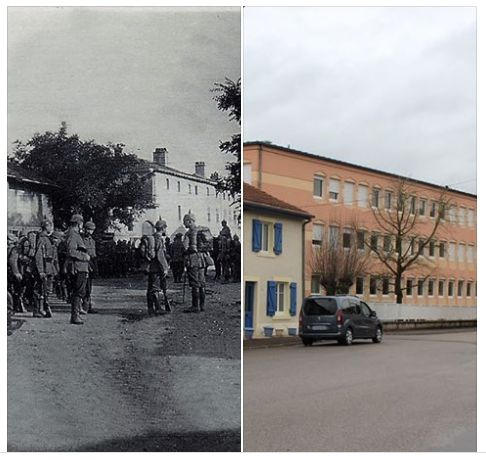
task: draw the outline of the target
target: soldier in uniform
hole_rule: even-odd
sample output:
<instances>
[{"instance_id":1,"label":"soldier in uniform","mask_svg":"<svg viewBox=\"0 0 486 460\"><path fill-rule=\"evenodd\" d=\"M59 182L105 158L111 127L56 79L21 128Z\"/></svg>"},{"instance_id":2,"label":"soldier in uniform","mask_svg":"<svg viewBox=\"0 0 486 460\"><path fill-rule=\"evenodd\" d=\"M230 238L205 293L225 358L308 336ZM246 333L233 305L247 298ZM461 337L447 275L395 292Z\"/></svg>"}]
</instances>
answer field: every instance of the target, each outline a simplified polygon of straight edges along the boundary
<instances>
[{"instance_id":1,"label":"soldier in uniform","mask_svg":"<svg viewBox=\"0 0 486 460\"><path fill-rule=\"evenodd\" d=\"M219 258L221 265L223 278L225 282L229 281L231 274L231 257L230 253L231 235L231 229L227 226L227 222L224 220L221 222L222 228L219 234L219 242L220 246L219 251Z\"/></svg>"},{"instance_id":2,"label":"soldier in uniform","mask_svg":"<svg viewBox=\"0 0 486 460\"><path fill-rule=\"evenodd\" d=\"M71 219L71 225L67 233L67 272L70 279L70 285L72 290L71 301L71 324L79 325L83 324L80 315L82 301L86 294L86 289L88 277L90 257L81 234L83 223L83 217L78 214L74 214Z\"/></svg>"},{"instance_id":3,"label":"soldier in uniform","mask_svg":"<svg viewBox=\"0 0 486 460\"><path fill-rule=\"evenodd\" d=\"M18 242L18 238L10 232L7 237L7 271L8 291L11 295L12 307L13 312L19 312L24 313L26 312L22 298L22 283L23 279L22 274L22 268L20 263Z\"/></svg>"},{"instance_id":4,"label":"soldier in uniform","mask_svg":"<svg viewBox=\"0 0 486 460\"><path fill-rule=\"evenodd\" d=\"M164 299L165 312L171 312L171 306L167 294L167 277L169 266L165 249L165 244L164 237L167 226L165 220L159 219L155 225L156 231L153 236L153 248L150 248L150 260L148 268L147 306L149 314L153 314L157 312L162 312L161 300L159 295L162 291Z\"/></svg>"},{"instance_id":5,"label":"soldier in uniform","mask_svg":"<svg viewBox=\"0 0 486 460\"><path fill-rule=\"evenodd\" d=\"M99 313L92 307L92 299L91 295L92 291L92 279L98 275L97 257L96 248L96 243L92 236L96 227L93 221L88 221L84 226L83 240L86 247L87 252L90 257L89 262L89 268L86 289L86 296L83 298L82 307L80 311L81 314L92 314Z\"/></svg>"},{"instance_id":6,"label":"soldier in uniform","mask_svg":"<svg viewBox=\"0 0 486 460\"><path fill-rule=\"evenodd\" d=\"M64 237L64 233L59 231L54 231L50 237L53 248L53 284L54 288L53 291L59 299L65 299L65 293L63 298L63 289L61 275L61 268L59 258L59 245Z\"/></svg>"},{"instance_id":7,"label":"soldier in uniform","mask_svg":"<svg viewBox=\"0 0 486 460\"><path fill-rule=\"evenodd\" d=\"M184 216L183 221L184 226L188 229L184 237L184 245L186 249L185 263L189 284L191 288L192 300L192 308L186 311L191 312L195 312L204 311L205 305L205 277L204 273L206 265L203 254L198 252L197 241L197 228L194 215L190 213Z\"/></svg>"},{"instance_id":8,"label":"soldier in uniform","mask_svg":"<svg viewBox=\"0 0 486 460\"><path fill-rule=\"evenodd\" d=\"M241 256L241 244L238 236L234 233L231 248L231 256L232 272L233 282L240 282Z\"/></svg>"},{"instance_id":9,"label":"soldier in uniform","mask_svg":"<svg viewBox=\"0 0 486 460\"><path fill-rule=\"evenodd\" d=\"M182 282L182 278L184 271L184 259L185 249L184 245L182 241L182 233L176 233L174 241L170 246L171 266L174 278L174 282L178 283Z\"/></svg>"},{"instance_id":10,"label":"soldier in uniform","mask_svg":"<svg viewBox=\"0 0 486 460\"><path fill-rule=\"evenodd\" d=\"M53 262L54 262L54 253L55 249L50 238L54 226L50 220L46 219L41 222L41 231L37 237L38 239L36 247L34 259L35 263L34 278L34 307L33 316L51 318L52 314L49 304L49 294L52 288L52 279L55 273ZM43 308L44 314L41 313L41 307Z\"/></svg>"},{"instance_id":11,"label":"soldier in uniform","mask_svg":"<svg viewBox=\"0 0 486 460\"><path fill-rule=\"evenodd\" d=\"M212 259L213 257L215 268L215 275L214 280L216 280L220 279L221 275L221 261L219 257L220 245L220 240L219 236L217 236L213 238L213 246L211 254Z\"/></svg>"}]
</instances>

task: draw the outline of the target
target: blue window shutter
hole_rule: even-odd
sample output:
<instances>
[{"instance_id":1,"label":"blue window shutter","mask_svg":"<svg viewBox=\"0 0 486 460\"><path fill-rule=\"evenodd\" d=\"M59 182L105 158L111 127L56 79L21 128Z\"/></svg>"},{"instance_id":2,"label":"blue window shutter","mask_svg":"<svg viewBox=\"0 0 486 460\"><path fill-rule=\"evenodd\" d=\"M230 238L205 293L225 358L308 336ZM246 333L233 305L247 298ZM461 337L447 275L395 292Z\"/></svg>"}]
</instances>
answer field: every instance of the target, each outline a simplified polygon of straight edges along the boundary
<instances>
[{"instance_id":1,"label":"blue window shutter","mask_svg":"<svg viewBox=\"0 0 486 460\"><path fill-rule=\"evenodd\" d=\"M252 251L257 252L261 251L262 243L262 222L256 219L253 219L252 224Z\"/></svg>"},{"instance_id":2,"label":"blue window shutter","mask_svg":"<svg viewBox=\"0 0 486 460\"><path fill-rule=\"evenodd\" d=\"M278 255L282 253L282 223L275 223L274 226L274 232L275 236L274 241L274 253Z\"/></svg>"},{"instance_id":3,"label":"blue window shutter","mask_svg":"<svg viewBox=\"0 0 486 460\"><path fill-rule=\"evenodd\" d=\"M272 318L275 314L276 310L276 282L274 281L268 281L267 284L267 316L271 316Z\"/></svg>"},{"instance_id":4,"label":"blue window shutter","mask_svg":"<svg viewBox=\"0 0 486 460\"><path fill-rule=\"evenodd\" d=\"M291 282L293 283L290 283L290 314L291 316L295 316L297 312L297 285L295 282Z\"/></svg>"}]
</instances>

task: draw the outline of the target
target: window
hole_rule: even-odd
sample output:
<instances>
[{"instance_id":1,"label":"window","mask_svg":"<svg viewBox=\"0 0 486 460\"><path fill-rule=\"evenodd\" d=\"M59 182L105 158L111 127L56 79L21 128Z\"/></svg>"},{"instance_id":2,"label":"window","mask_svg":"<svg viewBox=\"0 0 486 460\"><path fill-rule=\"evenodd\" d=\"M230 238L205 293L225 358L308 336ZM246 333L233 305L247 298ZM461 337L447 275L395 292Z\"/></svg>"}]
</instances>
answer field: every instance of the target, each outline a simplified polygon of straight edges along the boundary
<instances>
[{"instance_id":1,"label":"window","mask_svg":"<svg viewBox=\"0 0 486 460\"><path fill-rule=\"evenodd\" d=\"M432 202L431 204L430 211L430 217L435 217L436 215L436 206L437 208L436 202Z\"/></svg>"},{"instance_id":2,"label":"window","mask_svg":"<svg viewBox=\"0 0 486 460\"><path fill-rule=\"evenodd\" d=\"M456 243L452 242L450 242L449 245L449 260L451 261L455 261L456 259Z\"/></svg>"},{"instance_id":3,"label":"window","mask_svg":"<svg viewBox=\"0 0 486 460\"><path fill-rule=\"evenodd\" d=\"M448 284L448 295L449 297L453 297L454 295L454 284L455 284L453 280L450 280Z\"/></svg>"},{"instance_id":4,"label":"window","mask_svg":"<svg viewBox=\"0 0 486 460\"><path fill-rule=\"evenodd\" d=\"M429 278L428 285L428 296L434 296L434 290L435 284L434 280L430 279Z\"/></svg>"},{"instance_id":5,"label":"window","mask_svg":"<svg viewBox=\"0 0 486 460\"><path fill-rule=\"evenodd\" d=\"M462 297L463 295L463 288L464 282L463 280L459 280L458 283L457 291L457 295L458 297Z\"/></svg>"},{"instance_id":6,"label":"window","mask_svg":"<svg viewBox=\"0 0 486 460\"><path fill-rule=\"evenodd\" d=\"M182 219L182 214L181 207L179 204L178 209L178 220L181 221Z\"/></svg>"},{"instance_id":7,"label":"window","mask_svg":"<svg viewBox=\"0 0 486 460\"><path fill-rule=\"evenodd\" d=\"M386 191L385 194L385 209L390 210L391 210L392 206L392 192L388 191Z\"/></svg>"},{"instance_id":8,"label":"window","mask_svg":"<svg viewBox=\"0 0 486 460\"><path fill-rule=\"evenodd\" d=\"M412 296L413 294L413 279L408 278L406 282L406 295L408 296Z\"/></svg>"},{"instance_id":9,"label":"window","mask_svg":"<svg viewBox=\"0 0 486 460\"><path fill-rule=\"evenodd\" d=\"M419 279L418 281L417 290L417 295L419 296L423 296L424 286L424 281L423 279Z\"/></svg>"},{"instance_id":10,"label":"window","mask_svg":"<svg viewBox=\"0 0 486 460\"><path fill-rule=\"evenodd\" d=\"M376 295L377 291L377 278L373 276L371 277L370 278L370 295Z\"/></svg>"},{"instance_id":11,"label":"window","mask_svg":"<svg viewBox=\"0 0 486 460\"><path fill-rule=\"evenodd\" d=\"M462 226L466 225L465 224L465 219L466 209L464 207L460 207L459 212L459 224Z\"/></svg>"},{"instance_id":12,"label":"window","mask_svg":"<svg viewBox=\"0 0 486 460\"><path fill-rule=\"evenodd\" d=\"M356 280L356 294L363 294L364 292L364 279L361 277L357 277Z\"/></svg>"},{"instance_id":13,"label":"window","mask_svg":"<svg viewBox=\"0 0 486 460\"><path fill-rule=\"evenodd\" d=\"M166 180L166 187L168 191L170 187L170 182L168 178Z\"/></svg>"},{"instance_id":14,"label":"window","mask_svg":"<svg viewBox=\"0 0 486 460\"><path fill-rule=\"evenodd\" d=\"M320 292L320 275L316 274L313 274L311 280L311 293L314 294L319 294Z\"/></svg>"},{"instance_id":15,"label":"window","mask_svg":"<svg viewBox=\"0 0 486 460\"><path fill-rule=\"evenodd\" d=\"M439 280L438 287L438 293L439 297L443 297L444 295L444 288L445 280Z\"/></svg>"},{"instance_id":16,"label":"window","mask_svg":"<svg viewBox=\"0 0 486 460\"><path fill-rule=\"evenodd\" d=\"M420 199L419 206L419 215L421 216L425 216L426 204L426 200L424 199Z\"/></svg>"},{"instance_id":17,"label":"window","mask_svg":"<svg viewBox=\"0 0 486 460\"><path fill-rule=\"evenodd\" d=\"M324 227L322 224L313 224L313 228L312 230L313 234L312 239L312 244L317 246L321 246L323 237Z\"/></svg>"},{"instance_id":18,"label":"window","mask_svg":"<svg viewBox=\"0 0 486 460\"><path fill-rule=\"evenodd\" d=\"M472 245L468 245L467 248L467 262L469 263L473 263L474 261L474 248Z\"/></svg>"},{"instance_id":19,"label":"window","mask_svg":"<svg viewBox=\"0 0 486 460\"><path fill-rule=\"evenodd\" d=\"M211 222L211 211L209 206L207 209L208 222Z\"/></svg>"},{"instance_id":20,"label":"window","mask_svg":"<svg viewBox=\"0 0 486 460\"><path fill-rule=\"evenodd\" d=\"M389 235L385 235L383 239L383 248L385 252L390 252L391 250L391 236Z\"/></svg>"},{"instance_id":21,"label":"window","mask_svg":"<svg viewBox=\"0 0 486 460\"><path fill-rule=\"evenodd\" d=\"M419 240L418 245L418 249L419 255L423 256L424 254L424 240L420 239Z\"/></svg>"},{"instance_id":22,"label":"window","mask_svg":"<svg viewBox=\"0 0 486 460\"><path fill-rule=\"evenodd\" d=\"M195 190L195 195L198 195L198 187L196 184L194 188Z\"/></svg>"},{"instance_id":23,"label":"window","mask_svg":"<svg viewBox=\"0 0 486 460\"><path fill-rule=\"evenodd\" d=\"M329 229L329 243L331 247L337 247L339 243L340 231L339 227L335 226L330 226Z\"/></svg>"},{"instance_id":24,"label":"window","mask_svg":"<svg viewBox=\"0 0 486 460\"><path fill-rule=\"evenodd\" d=\"M471 282L467 282L466 287L466 295L467 297L471 297L472 288L472 284Z\"/></svg>"},{"instance_id":25,"label":"window","mask_svg":"<svg viewBox=\"0 0 486 460\"><path fill-rule=\"evenodd\" d=\"M178 192L182 191L181 190L181 185L179 180L177 183Z\"/></svg>"},{"instance_id":26,"label":"window","mask_svg":"<svg viewBox=\"0 0 486 460\"><path fill-rule=\"evenodd\" d=\"M429 244L429 255L430 257L434 257L435 255L435 243L432 239Z\"/></svg>"},{"instance_id":27,"label":"window","mask_svg":"<svg viewBox=\"0 0 486 460\"><path fill-rule=\"evenodd\" d=\"M365 249L365 231L363 230L358 230L357 233L357 243L358 249L363 250Z\"/></svg>"},{"instance_id":28,"label":"window","mask_svg":"<svg viewBox=\"0 0 486 460\"><path fill-rule=\"evenodd\" d=\"M270 225L267 223L263 222L262 225L262 239L261 250L265 252L268 252L269 248Z\"/></svg>"},{"instance_id":29,"label":"window","mask_svg":"<svg viewBox=\"0 0 486 460\"><path fill-rule=\"evenodd\" d=\"M408 250L411 255L413 255L415 252L415 237L412 237L410 240L409 244L409 248Z\"/></svg>"},{"instance_id":30,"label":"window","mask_svg":"<svg viewBox=\"0 0 486 460\"><path fill-rule=\"evenodd\" d=\"M321 198L323 197L324 183L324 178L321 176L316 176L318 175L314 176L314 183L313 194L315 197L319 197Z\"/></svg>"},{"instance_id":31,"label":"window","mask_svg":"<svg viewBox=\"0 0 486 460\"><path fill-rule=\"evenodd\" d=\"M352 235L350 230L346 229L345 229L343 233L343 248L349 249L350 247L351 249L351 239Z\"/></svg>"},{"instance_id":32,"label":"window","mask_svg":"<svg viewBox=\"0 0 486 460\"><path fill-rule=\"evenodd\" d=\"M379 207L380 191L379 189L375 188L372 191L372 205L374 208L378 208Z\"/></svg>"},{"instance_id":33,"label":"window","mask_svg":"<svg viewBox=\"0 0 486 460\"><path fill-rule=\"evenodd\" d=\"M276 313L283 313L285 310L285 285L286 283L281 282L277 282L276 285L277 300L276 305Z\"/></svg>"},{"instance_id":34,"label":"window","mask_svg":"<svg viewBox=\"0 0 486 460\"><path fill-rule=\"evenodd\" d=\"M207 189L207 196L210 196L210 190L208 186Z\"/></svg>"},{"instance_id":35,"label":"window","mask_svg":"<svg viewBox=\"0 0 486 460\"><path fill-rule=\"evenodd\" d=\"M470 209L468 209L468 225L473 227L474 225L474 210Z\"/></svg>"},{"instance_id":36,"label":"window","mask_svg":"<svg viewBox=\"0 0 486 460\"><path fill-rule=\"evenodd\" d=\"M390 282L389 278L385 277L382 281L382 289L383 295L388 295L389 293L389 286Z\"/></svg>"},{"instance_id":37,"label":"window","mask_svg":"<svg viewBox=\"0 0 486 460\"><path fill-rule=\"evenodd\" d=\"M192 189L191 184L188 184L188 193L191 194L192 194Z\"/></svg>"},{"instance_id":38,"label":"window","mask_svg":"<svg viewBox=\"0 0 486 460\"><path fill-rule=\"evenodd\" d=\"M367 207L368 203L368 186L364 185L359 185L358 188L358 203L359 207Z\"/></svg>"},{"instance_id":39,"label":"window","mask_svg":"<svg viewBox=\"0 0 486 460\"><path fill-rule=\"evenodd\" d=\"M340 187L340 183L339 179L330 179L329 184L329 198L332 200L337 200L339 199Z\"/></svg>"},{"instance_id":40,"label":"window","mask_svg":"<svg viewBox=\"0 0 486 460\"><path fill-rule=\"evenodd\" d=\"M444 258L445 256L445 244L444 242L440 242L439 245L439 256L440 258Z\"/></svg>"},{"instance_id":41,"label":"window","mask_svg":"<svg viewBox=\"0 0 486 460\"><path fill-rule=\"evenodd\" d=\"M349 182L345 182L344 185L344 203L347 204L352 204L354 200L354 183Z\"/></svg>"},{"instance_id":42,"label":"window","mask_svg":"<svg viewBox=\"0 0 486 460\"><path fill-rule=\"evenodd\" d=\"M458 246L458 251L457 256L458 254L458 261L463 263L464 259L465 245L461 243Z\"/></svg>"},{"instance_id":43,"label":"window","mask_svg":"<svg viewBox=\"0 0 486 460\"><path fill-rule=\"evenodd\" d=\"M378 249L378 236L376 233L372 233L370 239L370 246L372 250L377 251Z\"/></svg>"},{"instance_id":44,"label":"window","mask_svg":"<svg viewBox=\"0 0 486 460\"><path fill-rule=\"evenodd\" d=\"M413 195L410 199L410 214L415 215L416 213L416 197L413 197Z\"/></svg>"}]
</instances>

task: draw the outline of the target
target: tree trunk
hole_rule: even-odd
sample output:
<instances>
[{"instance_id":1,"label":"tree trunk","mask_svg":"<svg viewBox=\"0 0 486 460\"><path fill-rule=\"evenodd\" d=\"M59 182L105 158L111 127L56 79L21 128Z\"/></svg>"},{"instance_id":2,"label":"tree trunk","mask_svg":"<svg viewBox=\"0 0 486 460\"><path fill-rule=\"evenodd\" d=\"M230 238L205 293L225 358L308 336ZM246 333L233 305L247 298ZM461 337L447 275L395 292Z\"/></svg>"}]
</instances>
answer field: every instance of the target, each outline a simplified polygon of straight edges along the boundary
<instances>
[{"instance_id":1,"label":"tree trunk","mask_svg":"<svg viewBox=\"0 0 486 460\"><path fill-rule=\"evenodd\" d=\"M397 304L402 304L403 300L403 292L401 288L401 273L400 273L396 275L395 280L395 288L396 300Z\"/></svg>"}]
</instances>

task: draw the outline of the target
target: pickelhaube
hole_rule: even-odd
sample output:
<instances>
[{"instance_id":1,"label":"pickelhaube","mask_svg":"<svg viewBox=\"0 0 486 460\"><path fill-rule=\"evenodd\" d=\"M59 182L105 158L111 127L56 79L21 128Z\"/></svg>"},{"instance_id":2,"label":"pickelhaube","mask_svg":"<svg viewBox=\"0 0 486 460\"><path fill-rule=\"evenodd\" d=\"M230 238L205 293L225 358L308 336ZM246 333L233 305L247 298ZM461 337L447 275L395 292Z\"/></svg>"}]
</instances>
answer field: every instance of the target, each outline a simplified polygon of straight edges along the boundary
<instances>
[{"instance_id":1,"label":"pickelhaube","mask_svg":"<svg viewBox=\"0 0 486 460\"><path fill-rule=\"evenodd\" d=\"M96 226L94 222L90 221L89 221L84 225L87 230L95 230Z\"/></svg>"},{"instance_id":2,"label":"pickelhaube","mask_svg":"<svg viewBox=\"0 0 486 460\"><path fill-rule=\"evenodd\" d=\"M158 229L166 228L167 226L167 224L165 220L159 219L155 224L155 228Z\"/></svg>"},{"instance_id":3,"label":"pickelhaube","mask_svg":"<svg viewBox=\"0 0 486 460\"><path fill-rule=\"evenodd\" d=\"M75 214L71 216L70 223L75 223L80 224L84 222L83 216L79 214Z\"/></svg>"}]
</instances>

